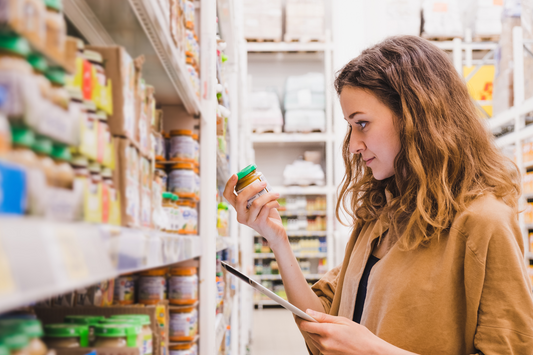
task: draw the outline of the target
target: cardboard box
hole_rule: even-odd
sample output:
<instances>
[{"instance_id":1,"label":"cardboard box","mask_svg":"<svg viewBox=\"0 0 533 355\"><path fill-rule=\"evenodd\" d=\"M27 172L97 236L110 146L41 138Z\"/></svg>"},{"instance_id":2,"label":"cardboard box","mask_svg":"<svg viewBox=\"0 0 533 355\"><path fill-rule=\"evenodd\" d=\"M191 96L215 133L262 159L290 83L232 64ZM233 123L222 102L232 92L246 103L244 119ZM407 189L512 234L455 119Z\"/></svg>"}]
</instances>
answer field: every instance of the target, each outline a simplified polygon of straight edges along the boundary
<instances>
[{"instance_id":1,"label":"cardboard box","mask_svg":"<svg viewBox=\"0 0 533 355\"><path fill-rule=\"evenodd\" d=\"M141 225L140 216L140 160L141 155L136 145L128 139L115 137L116 165L114 172L114 184L119 193L120 198L121 216L121 222L123 226L134 227L138 227Z\"/></svg>"},{"instance_id":2,"label":"cardboard box","mask_svg":"<svg viewBox=\"0 0 533 355\"><path fill-rule=\"evenodd\" d=\"M41 49L45 47L46 37L46 8L43 1L21 0L7 0L2 2L2 8L0 12L0 22L7 25L15 31L27 38L32 44Z\"/></svg>"},{"instance_id":3,"label":"cardboard box","mask_svg":"<svg viewBox=\"0 0 533 355\"><path fill-rule=\"evenodd\" d=\"M106 77L111 80L112 90L112 100L113 114L109 116L108 121L111 133L118 136L125 137L137 142L137 116L135 104L136 97L135 88L135 83L136 75L134 61L123 47L117 46L102 47L96 46L86 46L87 49L99 52L102 56Z\"/></svg>"},{"instance_id":4,"label":"cardboard box","mask_svg":"<svg viewBox=\"0 0 533 355\"><path fill-rule=\"evenodd\" d=\"M153 355L164 355L168 354L168 342L164 337L168 332L168 301L162 301L161 303L153 306L144 306L140 305L126 306L96 307L48 308L38 307L34 308L35 313L39 319L43 322L43 325L57 323L63 323L64 317L70 315L99 315L107 317L120 314L145 314L150 316L153 338L154 350ZM136 350L138 355L138 348L123 348L121 349L111 349L115 351L119 350L121 352L109 352L104 349L97 349L97 355L135 355L130 350ZM89 352L84 349L64 349L56 355L84 355ZM80 353L75 352L69 353L74 350ZM160 343L162 346L155 346Z\"/></svg>"}]
</instances>

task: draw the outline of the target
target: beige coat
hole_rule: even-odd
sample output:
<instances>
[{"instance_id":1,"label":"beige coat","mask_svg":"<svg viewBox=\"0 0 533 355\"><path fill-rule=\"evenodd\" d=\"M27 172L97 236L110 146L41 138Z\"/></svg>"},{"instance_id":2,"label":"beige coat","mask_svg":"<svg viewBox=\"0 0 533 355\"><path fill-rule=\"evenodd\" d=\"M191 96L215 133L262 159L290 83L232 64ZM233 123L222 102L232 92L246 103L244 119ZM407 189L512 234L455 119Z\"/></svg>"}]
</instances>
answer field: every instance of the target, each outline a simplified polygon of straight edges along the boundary
<instances>
[{"instance_id":1,"label":"beige coat","mask_svg":"<svg viewBox=\"0 0 533 355\"><path fill-rule=\"evenodd\" d=\"M478 354L491 355L514 354L518 355L533 354L533 304L531 287L523 257L524 246L516 215L509 207L491 195L476 199L466 211L457 216L448 233L428 246L412 251L401 251L396 244L373 268L369 277L366 298L361 323L379 337L396 346L420 354ZM388 227L388 219L384 215L377 221L364 226L358 235L352 235L347 245L343 264L333 269L312 287L319 297L327 313L352 319L359 282L375 241Z\"/></svg>"}]
</instances>

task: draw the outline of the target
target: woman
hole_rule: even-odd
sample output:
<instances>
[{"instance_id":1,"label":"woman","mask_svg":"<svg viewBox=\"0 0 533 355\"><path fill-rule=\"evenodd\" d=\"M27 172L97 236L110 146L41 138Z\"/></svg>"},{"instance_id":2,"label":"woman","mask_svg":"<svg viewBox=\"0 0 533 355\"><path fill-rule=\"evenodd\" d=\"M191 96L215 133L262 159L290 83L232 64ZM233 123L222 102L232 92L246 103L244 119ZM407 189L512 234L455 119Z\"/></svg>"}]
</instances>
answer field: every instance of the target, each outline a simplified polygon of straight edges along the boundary
<instances>
[{"instance_id":1,"label":"woman","mask_svg":"<svg viewBox=\"0 0 533 355\"><path fill-rule=\"evenodd\" d=\"M343 264L333 269L310 289L300 271L277 211L276 193L264 194L246 210L246 200L262 189L265 184L257 183L236 196L233 192L237 179L235 175L228 181L224 196L236 209L239 222L250 226L267 239L277 259L289 301L315 318L319 324L296 319L311 354L533 354L533 304L530 285L523 259L524 247L518 223L517 199L520 194L520 173L515 165L496 149L470 98L465 85L445 53L424 39L409 35L390 38L367 50L349 63L338 74L335 84L348 128L342 151L346 170L337 205L337 218L342 208L353 218L353 232L347 245Z\"/></svg>"}]
</instances>

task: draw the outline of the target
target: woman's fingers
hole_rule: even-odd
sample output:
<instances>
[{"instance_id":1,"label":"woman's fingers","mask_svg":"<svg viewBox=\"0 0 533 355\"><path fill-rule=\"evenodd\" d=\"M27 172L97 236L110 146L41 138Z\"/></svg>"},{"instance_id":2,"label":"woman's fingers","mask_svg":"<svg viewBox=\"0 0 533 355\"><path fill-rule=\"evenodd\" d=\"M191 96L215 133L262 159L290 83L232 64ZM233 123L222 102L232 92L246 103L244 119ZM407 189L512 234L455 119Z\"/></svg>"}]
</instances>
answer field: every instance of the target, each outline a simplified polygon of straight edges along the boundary
<instances>
[{"instance_id":1,"label":"woman's fingers","mask_svg":"<svg viewBox=\"0 0 533 355\"><path fill-rule=\"evenodd\" d=\"M237 197L234 192L235 187L238 181L237 175L233 174L227 182L224 190L223 195L230 204L234 207L236 206L236 197Z\"/></svg>"},{"instance_id":2,"label":"woman's fingers","mask_svg":"<svg viewBox=\"0 0 533 355\"><path fill-rule=\"evenodd\" d=\"M269 213L272 208L279 208L279 204L276 199L280 197L278 193L267 193L254 200L251 205L249 209L248 216L248 222L252 223L259 219L260 214L265 215L261 220L265 220Z\"/></svg>"}]
</instances>

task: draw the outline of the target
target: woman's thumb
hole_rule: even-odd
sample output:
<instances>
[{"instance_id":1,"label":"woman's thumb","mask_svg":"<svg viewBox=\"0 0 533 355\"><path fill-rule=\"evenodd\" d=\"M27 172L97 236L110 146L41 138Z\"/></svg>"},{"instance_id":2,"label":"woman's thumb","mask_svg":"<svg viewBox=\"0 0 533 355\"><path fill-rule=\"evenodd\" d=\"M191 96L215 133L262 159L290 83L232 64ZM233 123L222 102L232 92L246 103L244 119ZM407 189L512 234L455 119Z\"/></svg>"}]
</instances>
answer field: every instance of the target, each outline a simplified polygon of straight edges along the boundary
<instances>
[{"instance_id":1,"label":"woman's thumb","mask_svg":"<svg viewBox=\"0 0 533 355\"><path fill-rule=\"evenodd\" d=\"M322 312L318 312L307 308L306 313L312 317L320 323L339 323L338 320L339 317L332 316Z\"/></svg>"}]
</instances>

